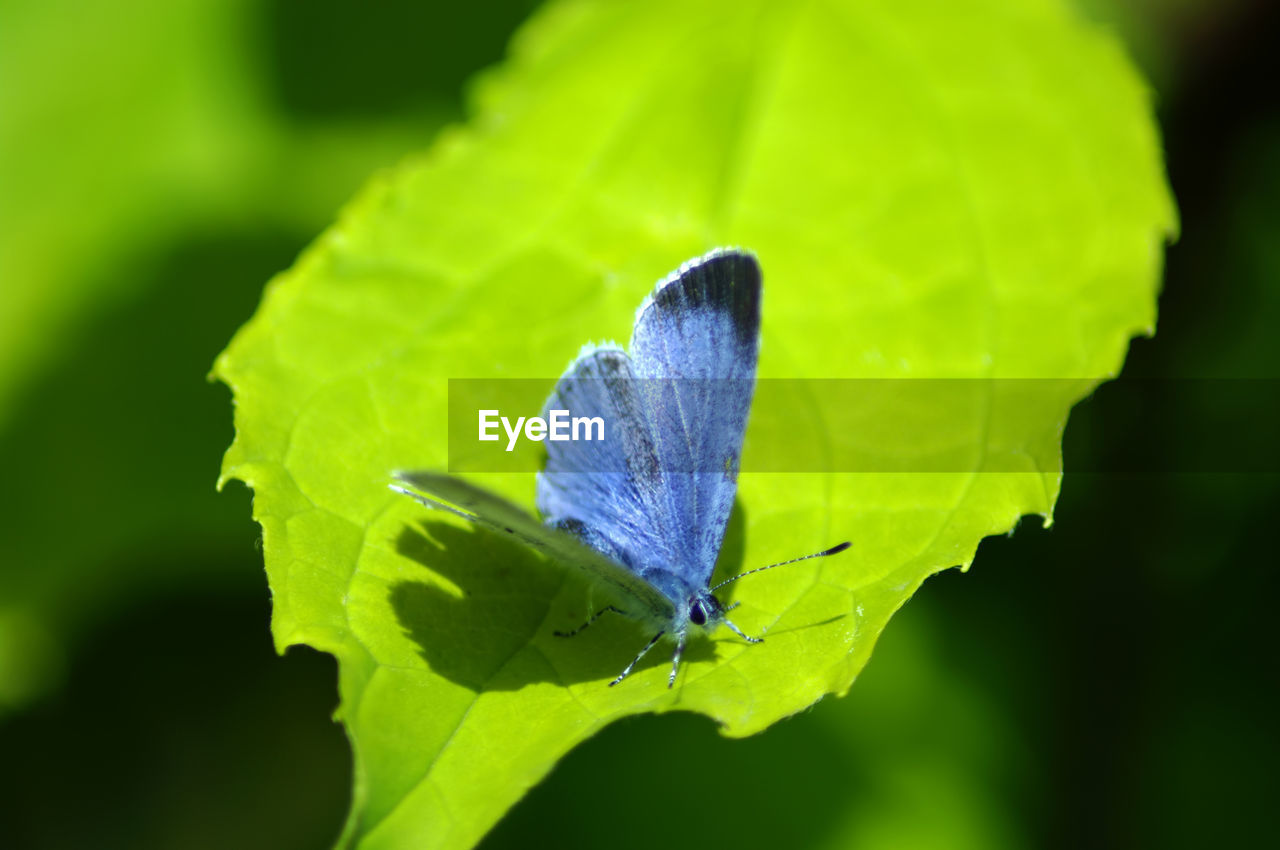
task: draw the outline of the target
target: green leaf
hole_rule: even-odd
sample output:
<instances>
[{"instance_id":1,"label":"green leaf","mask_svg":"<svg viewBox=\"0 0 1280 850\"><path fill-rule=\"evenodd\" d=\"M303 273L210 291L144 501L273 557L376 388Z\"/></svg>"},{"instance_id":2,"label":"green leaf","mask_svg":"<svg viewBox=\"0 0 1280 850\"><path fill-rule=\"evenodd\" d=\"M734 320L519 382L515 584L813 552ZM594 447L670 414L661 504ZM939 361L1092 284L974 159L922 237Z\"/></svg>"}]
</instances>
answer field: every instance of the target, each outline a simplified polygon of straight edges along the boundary
<instances>
[{"instance_id":1,"label":"green leaf","mask_svg":"<svg viewBox=\"0 0 1280 850\"><path fill-rule=\"evenodd\" d=\"M443 136L428 154L371 183L293 269L273 281L258 312L218 360L215 373L234 390L237 434L222 473L252 486L275 605L273 629L278 648L304 642L339 657L341 709L356 756L355 800L342 843L362 847L454 847L471 845L565 752L612 720L637 712L698 711L719 721L726 735L748 735L851 685L888 618L933 571L970 562L982 536L1010 531L1024 513L1049 516L1059 488L1059 440L1070 404L1119 367L1131 335L1152 332L1162 244L1175 225L1145 90L1113 42L1081 25L1054 2L848 3L552 3L518 34L508 63L478 86L474 119ZM766 564L850 538L855 547L840 556L761 575L735 589L736 623L770 640L752 647L723 634L695 645L678 687L669 692L662 658L616 688L604 687L647 637L634 623L604 621L573 642L553 637L588 610L588 591L560 567L387 491L390 469L444 466L448 377L554 378L587 339L627 339L635 307L660 275L716 244L740 244L757 251L766 274L760 376L795 378L1071 378L1028 403L1014 391L995 389L959 423L973 435L979 473L743 475L723 568ZM493 475L473 479L524 505L532 505L531 476Z\"/></svg>"}]
</instances>

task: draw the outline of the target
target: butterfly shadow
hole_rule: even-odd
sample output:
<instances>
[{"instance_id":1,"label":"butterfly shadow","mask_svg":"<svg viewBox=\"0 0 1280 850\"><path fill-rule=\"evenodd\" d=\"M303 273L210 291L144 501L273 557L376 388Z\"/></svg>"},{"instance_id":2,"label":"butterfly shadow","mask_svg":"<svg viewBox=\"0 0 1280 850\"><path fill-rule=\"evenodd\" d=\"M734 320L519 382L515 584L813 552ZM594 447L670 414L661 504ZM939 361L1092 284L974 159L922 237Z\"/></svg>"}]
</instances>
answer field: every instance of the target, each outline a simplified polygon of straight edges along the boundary
<instances>
[{"instance_id":1,"label":"butterfly shadow","mask_svg":"<svg viewBox=\"0 0 1280 850\"><path fill-rule=\"evenodd\" d=\"M432 671L475 692L516 690L537 682L565 684L613 679L652 637L652 628L635 619L608 614L571 638L554 634L574 630L607 604L623 604L595 592L589 579L574 569L552 562L504 536L479 527L462 527L443 521L425 521L404 527L394 543L398 552L429 570L420 578L392 583L388 599L402 629ZM743 512L736 500L716 572L730 574L740 566L743 554ZM684 661L714 660L716 640L707 635L695 635L685 649ZM635 671L670 666L673 644L663 641L642 659Z\"/></svg>"}]
</instances>

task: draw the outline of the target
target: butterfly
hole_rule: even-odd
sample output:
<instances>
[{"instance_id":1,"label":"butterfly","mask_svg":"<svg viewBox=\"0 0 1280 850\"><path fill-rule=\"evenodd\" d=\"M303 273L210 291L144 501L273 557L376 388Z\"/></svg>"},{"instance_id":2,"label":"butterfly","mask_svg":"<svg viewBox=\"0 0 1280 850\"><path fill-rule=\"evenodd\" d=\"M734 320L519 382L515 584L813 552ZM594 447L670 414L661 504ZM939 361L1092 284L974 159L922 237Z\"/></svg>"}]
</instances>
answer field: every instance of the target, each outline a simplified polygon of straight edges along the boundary
<instances>
[{"instance_id":1,"label":"butterfly","mask_svg":"<svg viewBox=\"0 0 1280 850\"><path fill-rule=\"evenodd\" d=\"M657 631L609 686L627 679L643 656L665 637L675 642L668 687L673 687L688 639L697 630L711 631L722 624L751 644L764 639L747 635L725 615L737 605L723 606L714 591L747 575L804 560L836 554L849 547L848 541L820 552L744 572L712 587L710 583L736 493L739 462L753 394L758 357L762 274L754 254L738 249L718 249L686 263L659 283L638 308L628 351L613 343L585 346L557 383L543 410L567 410L610 423L604 440L548 441L546 466L536 477L536 501L543 523L502 498L450 475L427 471L397 471L391 488L429 507L453 513L490 530L509 535L557 560L576 566L609 589L622 607L607 605L575 630L555 634L570 637L610 612L638 618Z\"/></svg>"}]
</instances>

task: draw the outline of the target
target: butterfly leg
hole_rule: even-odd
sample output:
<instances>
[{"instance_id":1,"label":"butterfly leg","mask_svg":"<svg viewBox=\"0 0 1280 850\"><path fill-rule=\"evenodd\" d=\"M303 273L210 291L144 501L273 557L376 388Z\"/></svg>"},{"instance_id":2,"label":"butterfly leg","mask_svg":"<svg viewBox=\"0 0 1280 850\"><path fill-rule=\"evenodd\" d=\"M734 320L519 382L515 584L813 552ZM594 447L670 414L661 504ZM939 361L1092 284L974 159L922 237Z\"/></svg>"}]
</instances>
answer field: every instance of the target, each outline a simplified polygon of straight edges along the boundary
<instances>
[{"instance_id":1,"label":"butterfly leg","mask_svg":"<svg viewBox=\"0 0 1280 850\"><path fill-rule=\"evenodd\" d=\"M585 629L591 625L605 613L611 612L627 616L625 612L610 604L598 611L593 615L584 623L578 627L568 632L554 631L553 634L559 637L572 637Z\"/></svg>"},{"instance_id":2,"label":"butterfly leg","mask_svg":"<svg viewBox=\"0 0 1280 850\"><path fill-rule=\"evenodd\" d=\"M610 687L615 686L629 675L640 660L657 642L661 638L665 632L661 631L656 634L627 666L618 677L608 684Z\"/></svg>"},{"instance_id":3,"label":"butterfly leg","mask_svg":"<svg viewBox=\"0 0 1280 850\"><path fill-rule=\"evenodd\" d=\"M738 636L750 643L760 643L764 641L763 637L752 637L747 635L743 632L734 624L726 618L721 621Z\"/></svg>"},{"instance_id":4,"label":"butterfly leg","mask_svg":"<svg viewBox=\"0 0 1280 850\"><path fill-rule=\"evenodd\" d=\"M672 669L669 678L668 688L671 689L674 685L677 676L680 660L685 647L686 638L684 633L681 633L679 637L673 657Z\"/></svg>"}]
</instances>

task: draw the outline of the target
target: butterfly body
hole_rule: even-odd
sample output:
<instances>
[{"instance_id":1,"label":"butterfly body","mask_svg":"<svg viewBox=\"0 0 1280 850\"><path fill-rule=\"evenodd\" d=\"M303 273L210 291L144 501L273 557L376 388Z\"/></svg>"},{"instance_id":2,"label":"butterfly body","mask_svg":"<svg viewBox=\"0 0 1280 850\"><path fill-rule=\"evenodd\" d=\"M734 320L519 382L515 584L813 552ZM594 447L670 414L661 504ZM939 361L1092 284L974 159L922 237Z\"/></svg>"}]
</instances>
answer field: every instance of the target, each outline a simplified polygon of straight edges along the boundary
<instances>
[{"instance_id":1,"label":"butterfly body","mask_svg":"<svg viewBox=\"0 0 1280 850\"><path fill-rule=\"evenodd\" d=\"M565 409L581 416L599 416L607 423L604 441L547 442L547 466L537 475L536 502L545 522L539 523L514 505L451 476L428 472L399 472L392 488L427 504L513 536L555 558L578 567L611 590L620 605L603 609L640 619L659 631L610 685L626 679L642 656L665 636L676 643L668 686L673 685L690 632L726 625L744 639L757 643L730 622L710 583L736 492L740 455L754 387L759 343L761 272L754 255L737 249L719 249L685 264L661 282L639 307L628 351L614 344L585 347L559 380L543 411Z\"/></svg>"}]
</instances>

